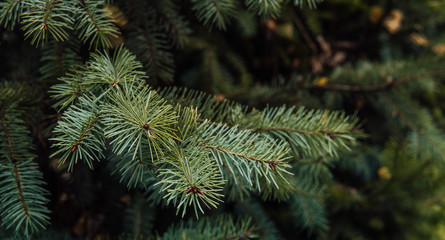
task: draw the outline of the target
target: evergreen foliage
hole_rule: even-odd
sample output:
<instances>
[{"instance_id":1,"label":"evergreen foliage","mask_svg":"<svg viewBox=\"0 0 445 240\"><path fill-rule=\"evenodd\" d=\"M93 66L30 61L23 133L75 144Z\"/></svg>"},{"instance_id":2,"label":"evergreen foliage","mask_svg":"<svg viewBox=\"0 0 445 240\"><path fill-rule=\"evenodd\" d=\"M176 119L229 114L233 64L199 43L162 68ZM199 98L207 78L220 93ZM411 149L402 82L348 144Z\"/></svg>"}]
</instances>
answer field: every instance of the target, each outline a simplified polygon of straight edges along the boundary
<instances>
[{"instance_id":1,"label":"evergreen foliage","mask_svg":"<svg viewBox=\"0 0 445 240\"><path fill-rule=\"evenodd\" d=\"M220 29L226 29L226 26L230 20L230 18L234 17L236 11L236 7L235 2L231 0L213 1L206 1L192 0L193 5L192 9L197 12L197 16L198 20L202 21L206 25L212 27L215 25Z\"/></svg>"},{"instance_id":2,"label":"evergreen foliage","mask_svg":"<svg viewBox=\"0 0 445 240\"><path fill-rule=\"evenodd\" d=\"M142 196L137 196L133 201L126 212L124 223L125 221L125 229L128 235L129 236L135 238L135 239L150 236L153 225L153 216L152 214L154 209L147 204L145 200Z\"/></svg>"},{"instance_id":3,"label":"evergreen foliage","mask_svg":"<svg viewBox=\"0 0 445 240\"><path fill-rule=\"evenodd\" d=\"M0 137L0 237L6 239L289 239L431 239L440 236L444 229L443 173L445 151L443 103L444 83L443 58L445 54L443 1L425 2L410 0L403 4L391 1L371 3L361 1L273 0L192 0L188 1L134 0L119 1L91 0L0 0L0 52L5 61L0 70ZM428 16L417 11L431 11Z\"/></svg>"},{"instance_id":4,"label":"evergreen foliage","mask_svg":"<svg viewBox=\"0 0 445 240\"><path fill-rule=\"evenodd\" d=\"M178 227L171 228L159 239L176 239L180 238L187 239L246 239L255 237L254 231L256 227L253 227L251 223L252 219L234 219L230 216L222 215L215 219L203 219L202 221L196 222L190 221L186 224L182 224Z\"/></svg>"},{"instance_id":5,"label":"evergreen foliage","mask_svg":"<svg viewBox=\"0 0 445 240\"><path fill-rule=\"evenodd\" d=\"M5 29L6 28L13 29L16 23L17 24L18 23L22 13L23 9L23 1L11 0L9 1L5 1L0 3L2 5L0 5L2 10L1 15L1 19L0 23L4 24Z\"/></svg>"},{"instance_id":6,"label":"evergreen foliage","mask_svg":"<svg viewBox=\"0 0 445 240\"><path fill-rule=\"evenodd\" d=\"M315 152L313 155L330 153L341 145L329 144L331 137L319 139L317 135L312 137L305 127L311 127L317 120L321 128L325 127L346 136L345 139L355 141L352 132L343 132L341 128L351 129L354 124L348 125L349 119L334 112L323 111L317 114L326 118L323 122L316 118L302 118L297 116L313 114L301 108L296 114L300 126L292 126L287 121L276 124L279 118L290 119L293 108L282 107L274 111L265 110L261 113L256 110L249 112L243 117L241 111L236 115L244 121L251 122L254 118L259 125L255 128L248 124L240 122L245 129L200 119L197 111L189 105L175 107L164 100L154 91L142 85L145 76L138 76L138 64L126 49L119 48L111 59L108 54L95 54L92 61L59 86L55 85L56 98L61 98L66 101L58 104L65 106L77 102L68 108L54 130L56 151L52 155L62 154L58 164L63 164L69 158L68 170L72 170L74 165L80 160L85 161L89 167L93 168L93 161L102 159L106 139L115 155L119 157L120 165L139 169L131 171L121 168L122 175L129 177L128 186L136 186L144 183L144 172L151 160L156 167L159 188L168 203L172 202L185 215L187 205L193 205L197 218L199 209L204 214L201 202L207 207L216 207L218 202L222 201L222 187L226 180L234 185L248 186L245 191L255 189L261 193L263 189L276 188L265 192L265 196L281 196L289 183L285 177L293 174L287 170L290 166L287 162L289 149L287 142L260 133L277 130L285 134L294 130L309 133L307 139L303 139L295 149L301 146L312 149L308 142L316 141L317 146L325 145L326 152ZM65 84L74 85L72 79L78 79L91 90L82 94L77 90L68 89ZM135 66L134 72L123 72L132 68L123 66ZM326 131L317 129L318 134L326 134ZM78 99L73 101L73 93ZM210 109L213 102L208 102Z\"/></svg>"},{"instance_id":7,"label":"evergreen foliage","mask_svg":"<svg viewBox=\"0 0 445 240\"><path fill-rule=\"evenodd\" d=\"M32 148L31 139L23 121L19 118L20 113L15 109L15 103L9 104L3 100L0 106L0 122L1 120L0 143L1 161L0 170L0 191L2 204L1 209L2 227L9 231L15 236L23 235L28 236L45 228L49 223L49 211L46 205L48 202L48 191L42 187L45 183L42 179L42 173L38 171L38 165L32 161L36 156L31 152ZM10 91L3 91L4 96L17 96L11 88ZM2 90L8 90L7 88Z\"/></svg>"},{"instance_id":8,"label":"evergreen foliage","mask_svg":"<svg viewBox=\"0 0 445 240\"><path fill-rule=\"evenodd\" d=\"M73 20L70 15L72 10L66 2L60 1L54 1L38 0L36 1L24 1L23 6L25 10L21 15L22 20L21 24L23 24L22 28L25 32L25 37L27 38L32 36L31 42L32 44L41 45L49 39L49 35L57 41L63 41L68 39L68 31L72 30Z\"/></svg>"},{"instance_id":9,"label":"evergreen foliage","mask_svg":"<svg viewBox=\"0 0 445 240\"><path fill-rule=\"evenodd\" d=\"M186 40L186 36L189 32L186 21L175 11L175 7L171 1L154 1L152 5L148 2L139 1L138 3L128 3L128 7L132 13L132 20L138 25L134 26L129 26L130 30L129 39L127 43L129 47L139 58L151 78L153 82L160 81L169 82L173 81L174 71L174 64L173 55L171 51L174 46L182 46Z\"/></svg>"},{"instance_id":10,"label":"evergreen foliage","mask_svg":"<svg viewBox=\"0 0 445 240\"><path fill-rule=\"evenodd\" d=\"M84 44L90 41L90 47L96 48L101 47L111 47L113 39L117 37L119 33L118 29L112 20L109 12L104 9L105 1L97 0L84 0L80 1L76 4L75 19L75 24L74 29L79 33L79 38Z\"/></svg>"}]
</instances>

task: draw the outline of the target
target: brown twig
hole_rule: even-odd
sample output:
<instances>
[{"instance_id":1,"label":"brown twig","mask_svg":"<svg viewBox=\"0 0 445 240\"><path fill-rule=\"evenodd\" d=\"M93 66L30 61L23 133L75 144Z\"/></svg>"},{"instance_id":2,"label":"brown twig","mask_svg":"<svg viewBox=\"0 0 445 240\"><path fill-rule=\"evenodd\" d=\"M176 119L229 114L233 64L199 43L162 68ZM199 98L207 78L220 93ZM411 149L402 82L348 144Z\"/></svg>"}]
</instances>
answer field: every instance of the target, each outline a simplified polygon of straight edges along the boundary
<instances>
[{"instance_id":1,"label":"brown twig","mask_svg":"<svg viewBox=\"0 0 445 240\"><path fill-rule=\"evenodd\" d=\"M102 115L102 113L99 113L93 121L89 123L87 127L82 133L80 136L75 142L73 146L72 151L73 152L77 149L78 145L83 141L87 134L93 127L97 122L99 118L100 115Z\"/></svg>"},{"instance_id":2,"label":"brown twig","mask_svg":"<svg viewBox=\"0 0 445 240\"><path fill-rule=\"evenodd\" d=\"M398 79L391 79L387 81L383 84L377 84L364 86L354 85L344 85L338 84L340 85L332 84L322 85L322 86L311 84L307 84L303 85L304 88L309 89L315 89L332 90L336 91L357 92L366 92L381 91L386 90L390 88L396 87L404 83L418 80L425 77L444 75L445 71L441 70L442 71L431 72L417 75L397 80Z\"/></svg>"},{"instance_id":3,"label":"brown twig","mask_svg":"<svg viewBox=\"0 0 445 240\"><path fill-rule=\"evenodd\" d=\"M231 151L231 150L226 149L216 146L206 143L202 143L202 145L206 146L206 147L214 149L234 155L250 160L262 163L275 164L275 165L278 164L278 165L285 164L284 162L277 160L264 160L254 157Z\"/></svg>"},{"instance_id":4,"label":"brown twig","mask_svg":"<svg viewBox=\"0 0 445 240\"><path fill-rule=\"evenodd\" d=\"M98 34L102 33L101 32L101 30L99 26L95 20L92 14L88 9L84 2L85 1L80 0L79 3L80 7L86 12L87 16L90 20L94 27L97 31Z\"/></svg>"},{"instance_id":5,"label":"brown twig","mask_svg":"<svg viewBox=\"0 0 445 240\"><path fill-rule=\"evenodd\" d=\"M276 96L285 93L290 92L294 92L303 89L315 89L327 91L352 92L378 92L394 88L399 86L405 83L418 80L425 77L438 76L445 75L445 70L440 70L442 71L431 72L413 76L401 79L392 79L387 81L383 84L365 85L358 85L336 84L317 85L310 83L300 83L295 85L282 88L275 91L266 97L264 97L260 103L264 102L268 102Z\"/></svg>"},{"instance_id":6,"label":"brown twig","mask_svg":"<svg viewBox=\"0 0 445 240\"><path fill-rule=\"evenodd\" d=\"M295 11L292 7L288 6L287 8L295 24L304 40L308 45L311 50L312 50L314 54L318 53L318 48L316 44L312 40L309 34L301 20L298 16Z\"/></svg>"},{"instance_id":7,"label":"brown twig","mask_svg":"<svg viewBox=\"0 0 445 240\"><path fill-rule=\"evenodd\" d=\"M29 210L27 204L26 204L23 190L22 185L21 177L18 169L17 158L9 131L7 122L5 117L2 113L1 116L2 125L4 129L5 136L8 143L9 150L11 159L11 162L13 165L17 188L19 194L19 198L22 205L24 209L25 214L29 220L30 217L29 212Z\"/></svg>"}]
</instances>

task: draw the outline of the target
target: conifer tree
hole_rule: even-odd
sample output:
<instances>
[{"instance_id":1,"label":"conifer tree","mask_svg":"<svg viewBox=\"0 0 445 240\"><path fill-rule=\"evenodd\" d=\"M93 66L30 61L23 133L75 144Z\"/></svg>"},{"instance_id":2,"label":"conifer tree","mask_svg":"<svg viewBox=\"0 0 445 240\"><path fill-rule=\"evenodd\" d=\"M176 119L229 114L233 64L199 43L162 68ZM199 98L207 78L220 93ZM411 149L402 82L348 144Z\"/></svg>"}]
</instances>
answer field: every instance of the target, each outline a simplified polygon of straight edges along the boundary
<instances>
[{"instance_id":1,"label":"conifer tree","mask_svg":"<svg viewBox=\"0 0 445 240\"><path fill-rule=\"evenodd\" d=\"M363 33L366 40L351 42L322 38L333 30L325 26L327 14L343 24L342 16L335 16L335 9L342 8L342 1L289 0L189 0L125 0L8 0L0 1L1 49L6 61L0 85L0 237L15 239L66 239L77 238L100 239L278 239L298 237L304 239L431 237L443 230L442 171L445 145L442 108L435 105L440 101L444 74L439 39L444 20L442 7L413 1L400 6L390 1L374 6L356 2L350 3L346 11L365 13L369 31ZM416 9L431 10L431 14L421 21L408 17ZM419 216L427 219L426 225L417 225L412 221ZM404 54L406 48L415 50L414 59ZM360 50L370 46L380 49L378 58L372 50ZM358 60L355 52L370 55ZM396 35L412 43L398 41ZM429 41L438 41L432 48Z\"/></svg>"}]
</instances>

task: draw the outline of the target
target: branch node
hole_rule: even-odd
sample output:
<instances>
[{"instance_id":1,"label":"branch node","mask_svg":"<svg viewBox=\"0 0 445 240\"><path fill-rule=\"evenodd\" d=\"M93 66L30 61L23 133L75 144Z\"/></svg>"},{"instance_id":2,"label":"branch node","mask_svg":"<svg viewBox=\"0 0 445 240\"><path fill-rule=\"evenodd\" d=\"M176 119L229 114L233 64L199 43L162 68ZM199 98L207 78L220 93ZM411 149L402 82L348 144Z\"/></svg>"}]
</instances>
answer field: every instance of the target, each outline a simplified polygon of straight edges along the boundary
<instances>
[{"instance_id":1,"label":"branch node","mask_svg":"<svg viewBox=\"0 0 445 240\"><path fill-rule=\"evenodd\" d=\"M271 162L269 162L269 165L272 170L275 170L274 164Z\"/></svg>"}]
</instances>

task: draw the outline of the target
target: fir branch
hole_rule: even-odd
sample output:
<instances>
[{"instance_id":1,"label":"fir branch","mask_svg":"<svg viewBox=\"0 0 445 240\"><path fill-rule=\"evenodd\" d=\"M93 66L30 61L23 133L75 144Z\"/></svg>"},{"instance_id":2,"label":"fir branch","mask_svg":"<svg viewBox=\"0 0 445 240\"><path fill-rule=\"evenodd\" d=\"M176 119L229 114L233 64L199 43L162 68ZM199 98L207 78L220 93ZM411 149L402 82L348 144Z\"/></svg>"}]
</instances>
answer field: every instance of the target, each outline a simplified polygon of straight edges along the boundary
<instances>
[{"instance_id":1,"label":"fir branch","mask_svg":"<svg viewBox=\"0 0 445 240\"><path fill-rule=\"evenodd\" d=\"M258 15L264 17L277 17L280 13L283 2L282 0L245 0L245 4L249 10L254 12Z\"/></svg>"},{"instance_id":2,"label":"fir branch","mask_svg":"<svg viewBox=\"0 0 445 240\"><path fill-rule=\"evenodd\" d=\"M302 37L312 51L313 54L315 54L319 52L318 47L314 42L309 33L307 29L304 25L300 18L297 14L295 9L289 6L287 6L287 10L290 15L291 16L294 23L302 36ZM297 1L299 0L295 0Z\"/></svg>"},{"instance_id":3,"label":"fir branch","mask_svg":"<svg viewBox=\"0 0 445 240\"><path fill-rule=\"evenodd\" d=\"M301 87L308 89L317 89L337 91L350 92L376 92L383 91L398 87L406 83L413 81L417 81L427 77L445 76L445 71L433 71L435 72L430 72L408 77L400 79L387 78L385 83L381 84L376 84L364 86L356 85L329 84L323 85L309 84L305 84ZM290 88L288 91L292 91Z\"/></svg>"},{"instance_id":4,"label":"fir branch","mask_svg":"<svg viewBox=\"0 0 445 240\"><path fill-rule=\"evenodd\" d=\"M134 84L136 86L147 78L143 71L141 71L142 65L130 51L122 46L113 51L111 56L107 51L99 52L99 51L91 54L91 59L87 64L87 73L83 81L89 84L98 84L105 85L111 89L121 84L138 82Z\"/></svg>"},{"instance_id":5,"label":"fir branch","mask_svg":"<svg viewBox=\"0 0 445 240\"><path fill-rule=\"evenodd\" d=\"M157 191L156 197L163 197L167 203L172 203L185 215L187 207L192 205L198 218L198 211L204 212L203 206L209 208L216 207L222 199L222 189L227 179L234 189L257 190L264 199L286 199L289 191L294 191L286 179L290 174L287 163L289 146L298 151L320 151L315 153L306 153L319 156L321 152L333 154L342 147L347 149L348 141L355 142L355 136L349 132L355 128L356 122L350 122L340 112L296 110L292 107L268 108L262 111L254 109L250 111L241 105L227 101L219 102L209 95L193 91L188 92L174 89L170 92L163 92L173 102L177 101L183 105L170 105L155 92L140 84L145 75L138 73L139 65L127 50L118 49L112 59L108 54L93 54L90 62L79 70L80 77L73 73L71 78L78 78L82 88L90 88L91 98L83 92L77 103L68 109L59 124L66 125L66 132L74 132L76 136L71 139L59 126L55 131L60 133L57 140L61 148L55 154L63 152L68 156L83 146L91 148L79 153L86 155L102 154L104 137L109 140L113 152L117 157L115 171L120 173L122 181L126 181L129 188L141 186L150 191ZM199 123L199 109L203 116L227 121L231 124L219 124L206 121ZM73 90L61 93L70 96L74 95ZM77 122L74 121L73 108L77 111ZM80 157L73 156L70 165ZM156 178L150 173L156 168ZM200 108L188 108L196 104ZM233 187L238 184L249 187ZM97 126L96 134L91 134ZM289 134L286 138L279 134ZM272 139L273 133L278 140ZM82 127L75 126L80 122ZM72 119L65 124L67 118ZM86 162L91 166L90 159Z\"/></svg>"},{"instance_id":6,"label":"fir branch","mask_svg":"<svg viewBox=\"0 0 445 240\"><path fill-rule=\"evenodd\" d=\"M237 20L237 24L238 28L241 32L241 35L246 38L252 38L257 33L258 29L258 23L256 20L256 16L252 13L246 10L241 10L236 20Z\"/></svg>"},{"instance_id":7,"label":"fir branch","mask_svg":"<svg viewBox=\"0 0 445 240\"><path fill-rule=\"evenodd\" d=\"M120 178L120 182L125 184L128 189L137 188L144 190L144 196L146 196L146 201L153 205L165 205L163 198L167 192L161 190L160 186L155 184L160 182L163 178L155 174L159 171L159 162L154 162L155 159L151 159L146 152L141 149L147 149L147 146L142 146L135 159L133 159L132 153L128 152L122 155L111 154L108 158L110 161L112 170L112 174L116 175Z\"/></svg>"},{"instance_id":8,"label":"fir branch","mask_svg":"<svg viewBox=\"0 0 445 240\"><path fill-rule=\"evenodd\" d=\"M75 102L78 98L86 93L96 95L98 98L103 97L112 89L117 87L125 82L133 84L130 86L138 86L147 78L141 70L142 66L129 51L123 47L119 47L111 56L106 51L102 52L96 52L91 54L91 60L84 65L77 66L73 68L63 77L58 79L63 82L52 86L49 92L53 94L53 98L60 99L54 106L63 109Z\"/></svg>"},{"instance_id":9,"label":"fir branch","mask_svg":"<svg viewBox=\"0 0 445 240\"><path fill-rule=\"evenodd\" d=\"M219 125L208 124L205 121L198 129L201 133L201 138L206 140L201 144L212 151L214 157L218 160L220 165L226 164L235 174L242 176L253 186L252 178L255 182L260 191L259 181L259 177L265 177L268 182L273 182L278 189L279 187L275 181L276 176L285 177L281 174L289 174L285 169L290 165L286 164L288 149L285 143L261 137L261 135L245 130L241 130L236 127L228 128L221 124Z\"/></svg>"},{"instance_id":10,"label":"fir branch","mask_svg":"<svg viewBox=\"0 0 445 240\"><path fill-rule=\"evenodd\" d=\"M132 151L128 151L120 155L113 154L108 158L114 163L113 168L113 174L120 174L120 182L126 183L128 189L139 187L140 188L144 188L148 191L152 185L160 180L161 179L156 179L155 171L156 167L152 162L156 159L152 159L149 152L144 151L144 149L150 149L146 144L142 143L136 153L135 159ZM160 189L156 188L155 190L157 191ZM154 183L152 183L153 179Z\"/></svg>"},{"instance_id":11,"label":"fir branch","mask_svg":"<svg viewBox=\"0 0 445 240\"><path fill-rule=\"evenodd\" d=\"M0 24L3 24L4 28L7 29L13 30L16 24L19 23L21 15L22 15L23 7L23 0L6 0L8 1L4 1L0 2Z\"/></svg>"},{"instance_id":12,"label":"fir branch","mask_svg":"<svg viewBox=\"0 0 445 240\"><path fill-rule=\"evenodd\" d=\"M128 42L131 49L133 49L140 58L148 70L148 74L153 77L153 81L160 80L170 82L173 80L174 72L174 63L173 56L170 51L171 47L169 46L166 34L154 29L148 30L138 29L130 36L133 41Z\"/></svg>"},{"instance_id":13,"label":"fir branch","mask_svg":"<svg viewBox=\"0 0 445 240\"><path fill-rule=\"evenodd\" d=\"M286 143L267 138L248 130L242 130L236 127L231 127L221 124L213 124L206 121L198 126L197 131L199 134L195 136L194 141L200 142L200 145L211 151L213 158L217 160L220 171L228 183L226 188L229 198L239 197L242 198L246 195L250 195L248 191L257 191L266 199L272 198L281 200L287 198L286 192L292 188L286 179L292 175L287 171L289 166L286 161L288 157L288 148Z\"/></svg>"},{"instance_id":14,"label":"fir branch","mask_svg":"<svg viewBox=\"0 0 445 240\"><path fill-rule=\"evenodd\" d=\"M178 136L181 141L185 141L190 138L196 135L197 133L197 128L199 117L198 111L196 108L186 107L182 107L181 105L177 104L175 107L175 112L177 112L179 117L177 125L174 129L178 129Z\"/></svg>"},{"instance_id":15,"label":"fir branch","mask_svg":"<svg viewBox=\"0 0 445 240\"><path fill-rule=\"evenodd\" d=\"M76 17L74 29L79 31L79 36L82 42L85 43L90 42L90 49L105 48L110 48L113 44L113 39L117 38L120 33L118 29L114 24L109 12L102 8L105 6L106 2L102 0L78 0L76 7Z\"/></svg>"},{"instance_id":16,"label":"fir branch","mask_svg":"<svg viewBox=\"0 0 445 240\"><path fill-rule=\"evenodd\" d=\"M286 164L283 162L278 160L270 159L262 159L254 157L237 152L234 152L228 149L206 143L203 143L202 145L208 148L216 150L222 152L227 153L227 154L242 158L254 161L256 162L267 163L268 163L270 167L272 164L272 166L276 164L279 165Z\"/></svg>"},{"instance_id":17,"label":"fir branch","mask_svg":"<svg viewBox=\"0 0 445 240\"><path fill-rule=\"evenodd\" d=\"M124 156L119 156L115 155L116 160L111 160L117 162L114 168L113 173L120 173L120 182L127 182L126 186L130 189L136 187L142 183L144 183L144 179L146 178L144 169L145 169L144 163L140 155L140 152L137 152L136 159L132 159L132 152L128 152L122 155Z\"/></svg>"},{"instance_id":18,"label":"fir branch","mask_svg":"<svg viewBox=\"0 0 445 240\"><path fill-rule=\"evenodd\" d=\"M78 65L80 62L80 56L78 56L76 52L77 52L79 47L76 42L71 42L67 44L55 41L49 41L44 48L42 52L41 62L45 63L39 69L42 75L41 79L52 79L64 75L70 67Z\"/></svg>"},{"instance_id":19,"label":"fir branch","mask_svg":"<svg viewBox=\"0 0 445 240\"><path fill-rule=\"evenodd\" d=\"M322 198L318 192L314 194L310 190L314 191L318 189L332 181L333 177L329 166L332 165L332 159L319 158L315 161L310 161L300 160L293 164L293 171L297 180L292 183L294 187L294 192L302 196L311 198L315 198L322 201Z\"/></svg>"},{"instance_id":20,"label":"fir branch","mask_svg":"<svg viewBox=\"0 0 445 240\"><path fill-rule=\"evenodd\" d=\"M314 130L302 129L282 128L277 128L247 128L250 129L254 129L259 132L269 132L276 131L295 132L305 134L316 134L327 135L332 138L335 135L342 135L351 133L351 131L347 131L325 130L318 130L320 129Z\"/></svg>"},{"instance_id":21,"label":"fir branch","mask_svg":"<svg viewBox=\"0 0 445 240\"><path fill-rule=\"evenodd\" d=\"M225 182L217 168L213 159L209 157L210 153L198 145L191 143L184 147L176 149L163 159L164 163L160 162L160 167L157 175L162 178L159 183L155 184L161 186L161 190L166 192L165 198L168 203L172 202L177 208L177 214L182 207L182 217L186 212L187 206L193 205L196 218L199 218L198 211L204 213L203 204L208 208L217 206L222 200L223 195L221 194L223 186Z\"/></svg>"},{"instance_id":22,"label":"fir branch","mask_svg":"<svg viewBox=\"0 0 445 240\"><path fill-rule=\"evenodd\" d=\"M63 41L68 39L69 35L68 30L72 30L73 20L71 16L74 11L73 7L67 1L51 0L50 1L44 0L28 0L23 2L23 7L27 10L22 13L22 22L23 26L22 28L25 32L25 38L32 36L31 43L38 45L36 46L43 45L49 38L48 33L57 41Z\"/></svg>"},{"instance_id":23,"label":"fir branch","mask_svg":"<svg viewBox=\"0 0 445 240\"><path fill-rule=\"evenodd\" d=\"M71 68L65 76L59 78L60 83L53 85L49 91L54 99L59 100L52 107L59 107L59 111L70 106L71 104L75 103L81 95L88 92L92 92L92 87L89 87L88 84L83 81L83 79L87 74L87 69L85 65L80 65L75 68Z\"/></svg>"},{"instance_id":24,"label":"fir branch","mask_svg":"<svg viewBox=\"0 0 445 240\"><path fill-rule=\"evenodd\" d=\"M79 159L84 160L91 169L93 169L93 161L95 160L99 161L101 157L105 157L102 152L105 146L103 134L104 131L102 127L99 123L99 119L103 113L99 109L92 99L85 97L81 97L78 105L73 105L66 111L53 132L55 137L49 140L57 141L53 146L59 148L50 156L52 157L62 153L62 155L59 160L59 164L64 164L69 158L69 163L68 170L71 171Z\"/></svg>"},{"instance_id":25,"label":"fir branch","mask_svg":"<svg viewBox=\"0 0 445 240\"><path fill-rule=\"evenodd\" d=\"M240 125L248 129L252 129L258 132L263 132L288 142L295 156L302 158L311 157L317 157L327 155L337 157L340 151L350 150L350 146L357 144L357 138L365 136L361 131L356 128L358 120L354 117L346 117L344 113L325 110L320 110L316 111L312 110L308 111L301 107L295 111L294 107L289 107L283 106L276 108L267 108L260 112L253 111L245 116Z\"/></svg>"},{"instance_id":26,"label":"fir branch","mask_svg":"<svg viewBox=\"0 0 445 240\"><path fill-rule=\"evenodd\" d=\"M188 26L188 21L184 17L179 14L177 10L177 6L170 0L163 0L161 1L155 1L154 6L156 10L156 13L159 23L164 26L164 31L168 33L171 42L173 46L175 46L179 48L183 48L188 38L188 36L191 32L191 30Z\"/></svg>"},{"instance_id":27,"label":"fir branch","mask_svg":"<svg viewBox=\"0 0 445 240\"><path fill-rule=\"evenodd\" d=\"M179 104L184 107L188 106L196 108L198 112L202 119L208 119L215 123L226 123L231 125L235 125L238 119L242 117L247 111L247 107L229 100L218 101L215 97L209 94L191 89L174 87L160 89L159 93L163 98L169 101L173 104Z\"/></svg>"},{"instance_id":28,"label":"fir branch","mask_svg":"<svg viewBox=\"0 0 445 240\"><path fill-rule=\"evenodd\" d=\"M185 224L182 222L176 226L170 227L164 235L160 239L164 240L183 239L188 239L205 240L209 239L218 240L224 240L252 238L257 238L256 230L258 228L252 224L252 219L239 217L235 219L235 218L229 215L221 215L215 218L205 218L197 222L190 221Z\"/></svg>"},{"instance_id":29,"label":"fir branch","mask_svg":"<svg viewBox=\"0 0 445 240\"><path fill-rule=\"evenodd\" d=\"M237 203L248 216L252 219L253 223L258 229L260 239L282 240L284 239L281 235L279 229L270 217L265 211L263 207L259 201L253 198L250 198L245 200L237 199Z\"/></svg>"},{"instance_id":30,"label":"fir branch","mask_svg":"<svg viewBox=\"0 0 445 240\"><path fill-rule=\"evenodd\" d=\"M26 217L29 218L29 212L28 208L25 203L23 194L22 185L20 178L19 171L18 173L17 160L18 160L16 156L11 137L5 116L2 114L0 119L1 119L5 136L8 144L9 150L10 160L14 167L14 171L19 195L20 201L24 209Z\"/></svg>"},{"instance_id":31,"label":"fir branch","mask_svg":"<svg viewBox=\"0 0 445 240\"><path fill-rule=\"evenodd\" d=\"M149 206L146 201L144 197L139 194L137 194L132 200L126 211L124 223L125 228L125 232L129 234L133 239L138 239L150 236L153 227L154 213L155 209Z\"/></svg>"},{"instance_id":32,"label":"fir branch","mask_svg":"<svg viewBox=\"0 0 445 240\"><path fill-rule=\"evenodd\" d=\"M325 199L325 185L332 181L331 173L327 166L321 162L318 163L312 164L296 163L293 167L295 174L295 178L291 179L293 188L289 193L288 204L289 202L289 210L292 214L293 220L298 223L297 225L308 232L308 235L312 237L319 236L329 230L329 222L327 217L324 203Z\"/></svg>"},{"instance_id":33,"label":"fir branch","mask_svg":"<svg viewBox=\"0 0 445 240\"><path fill-rule=\"evenodd\" d=\"M168 36L159 24L156 18L156 13L151 6L143 2L136 4L132 1L128 0L127 4L134 16L135 25L133 25L133 30L129 37L128 45L143 63L149 75L154 83L158 80L169 82L173 81L174 71L174 63L173 56L171 52L171 46L169 43Z\"/></svg>"},{"instance_id":34,"label":"fir branch","mask_svg":"<svg viewBox=\"0 0 445 240\"><path fill-rule=\"evenodd\" d=\"M357 139L365 136L357 127L358 123L358 119L354 117L346 117L344 113L325 110L307 110L303 108L299 108L283 106L261 110L253 109L249 111L247 107L241 105L227 100L221 101L216 101L214 97L205 93L186 89L169 88L161 91L160 94L165 98L173 103L178 103L184 106L191 106L196 107L202 118L207 118L214 122L219 122L227 124L229 126L239 125L241 129L251 130L262 134L266 134L273 137L287 142L295 156L299 158L306 158L311 157L316 158L327 155L336 157L340 151L349 150L351 146L357 144Z\"/></svg>"},{"instance_id":35,"label":"fir branch","mask_svg":"<svg viewBox=\"0 0 445 240\"><path fill-rule=\"evenodd\" d=\"M292 212L296 221L296 222L300 223L302 227L308 230L310 235L314 234L319 234L327 231L329 227L328 224L328 219L326 218L326 214L324 210L324 204L320 200L312 198L307 198L303 196L294 195L292 199L290 200L291 204Z\"/></svg>"},{"instance_id":36,"label":"fir branch","mask_svg":"<svg viewBox=\"0 0 445 240\"><path fill-rule=\"evenodd\" d=\"M341 91L381 91L387 89L398 89L403 88L415 91L420 89L426 91L435 90L430 88L435 85L431 83L432 80L445 75L445 73L442 69L442 60L434 57L425 57L420 59L413 59L393 61L389 61L382 63L372 63L364 61L358 62L356 66L348 65L337 68L328 78L328 82L326 89L329 90L332 81L334 87ZM353 87L348 87L349 84Z\"/></svg>"},{"instance_id":37,"label":"fir branch","mask_svg":"<svg viewBox=\"0 0 445 240\"><path fill-rule=\"evenodd\" d=\"M220 172L222 170L223 176L225 177L227 181L224 190L224 195L230 200L244 199L247 198L251 197L251 193L256 190L256 189L251 186L248 181L245 181L243 177L235 174L228 166L229 165L225 164L223 165L221 170L221 166L220 168Z\"/></svg>"},{"instance_id":38,"label":"fir branch","mask_svg":"<svg viewBox=\"0 0 445 240\"><path fill-rule=\"evenodd\" d=\"M306 0L307 5L308 3L309 8L314 9L318 6L316 5L319 4L323 2L325 0ZM293 0L293 4L297 6L303 7L305 0ZM291 1L292 3L292 0L288 0L286 1Z\"/></svg>"},{"instance_id":39,"label":"fir branch","mask_svg":"<svg viewBox=\"0 0 445 240\"><path fill-rule=\"evenodd\" d=\"M210 28L215 26L219 29L224 30L226 29L227 25L231 19L235 16L236 12L236 6L234 1L230 0L218 0L220 1L212 0L191 0L193 5L191 9L197 12L197 16L198 20L204 22L202 23Z\"/></svg>"},{"instance_id":40,"label":"fir branch","mask_svg":"<svg viewBox=\"0 0 445 240\"><path fill-rule=\"evenodd\" d=\"M18 236L23 235L27 237L34 233L44 229L49 223L49 210L44 206L48 203L48 199L44 196L49 193L40 186L44 184L41 173L36 170L39 166L29 160L22 161L13 166L3 164L0 168L0 182L2 186L0 190L1 195L0 199L2 202L1 213L4 226L8 229L13 229Z\"/></svg>"},{"instance_id":41,"label":"fir branch","mask_svg":"<svg viewBox=\"0 0 445 240\"><path fill-rule=\"evenodd\" d=\"M328 84L317 84L313 82L302 81L301 76L297 75L291 76L287 85L281 86L269 93L259 101L259 104L267 103L285 94L292 94L304 90L319 90L329 92L375 94L392 91L399 89L405 89L410 90L414 93L424 94L427 92L434 92L438 81L441 81L445 73L441 68L442 64L440 59L431 57L426 57L421 59L397 61L389 61L382 63L359 62L356 66L348 65L336 68L334 72L327 77Z\"/></svg>"},{"instance_id":42,"label":"fir branch","mask_svg":"<svg viewBox=\"0 0 445 240\"><path fill-rule=\"evenodd\" d=\"M114 89L110 93L109 99L111 103L104 105L104 110L105 114L103 122L105 126L105 136L112 141L110 143L114 152L118 155L131 151L133 156L134 160L142 144L147 144L149 153L151 159L157 159L165 155L165 151L172 149L176 138L172 126L177 121L171 105L166 104L164 100L160 98L158 94L147 87L135 90L132 84L129 83L122 86L122 89Z\"/></svg>"},{"instance_id":43,"label":"fir branch","mask_svg":"<svg viewBox=\"0 0 445 240\"><path fill-rule=\"evenodd\" d=\"M43 96L41 87L39 85L20 83L22 82L3 81L5 82L0 82L0 112L2 108L5 110L10 108L14 110L24 120L28 122L32 122L41 117L41 111L38 106Z\"/></svg>"},{"instance_id":44,"label":"fir branch","mask_svg":"<svg viewBox=\"0 0 445 240\"><path fill-rule=\"evenodd\" d=\"M31 160L36 157L30 153L31 144L31 140L22 120L18 119L18 114L14 113L14 109L10 107L9 109L0 108L0 164L0 200L2 203L0 209L2 220L2 226L8 229L14 229L15 233L17 237L22 236L28 237L44 228L49 222L49 211L45 206L48 202L46 196L48 192L40 186L44 184L42 180L42 174L37 170L38 166Z\"/></svg>"},{"instance_id":45,"label":"fir branch","mask_svg":"<svg viewBox=\"0 0 445 240\"><path fill-rule=\"evenodd\" d=\"M414 155L416 155L425 160L432 160L443 164L445 153L445 146L444 142L443 131L435 126L429 112L410 99L408 94L399 91L399 94L392 95L384 94L385 93L380 94L380 101L383 100L386 107L387 115L392 117L396 116L401 124L408 127L412 132L408 134L410 149ZM411 110L416 108L416 111Z\"/></svg>"}]
</instances>

